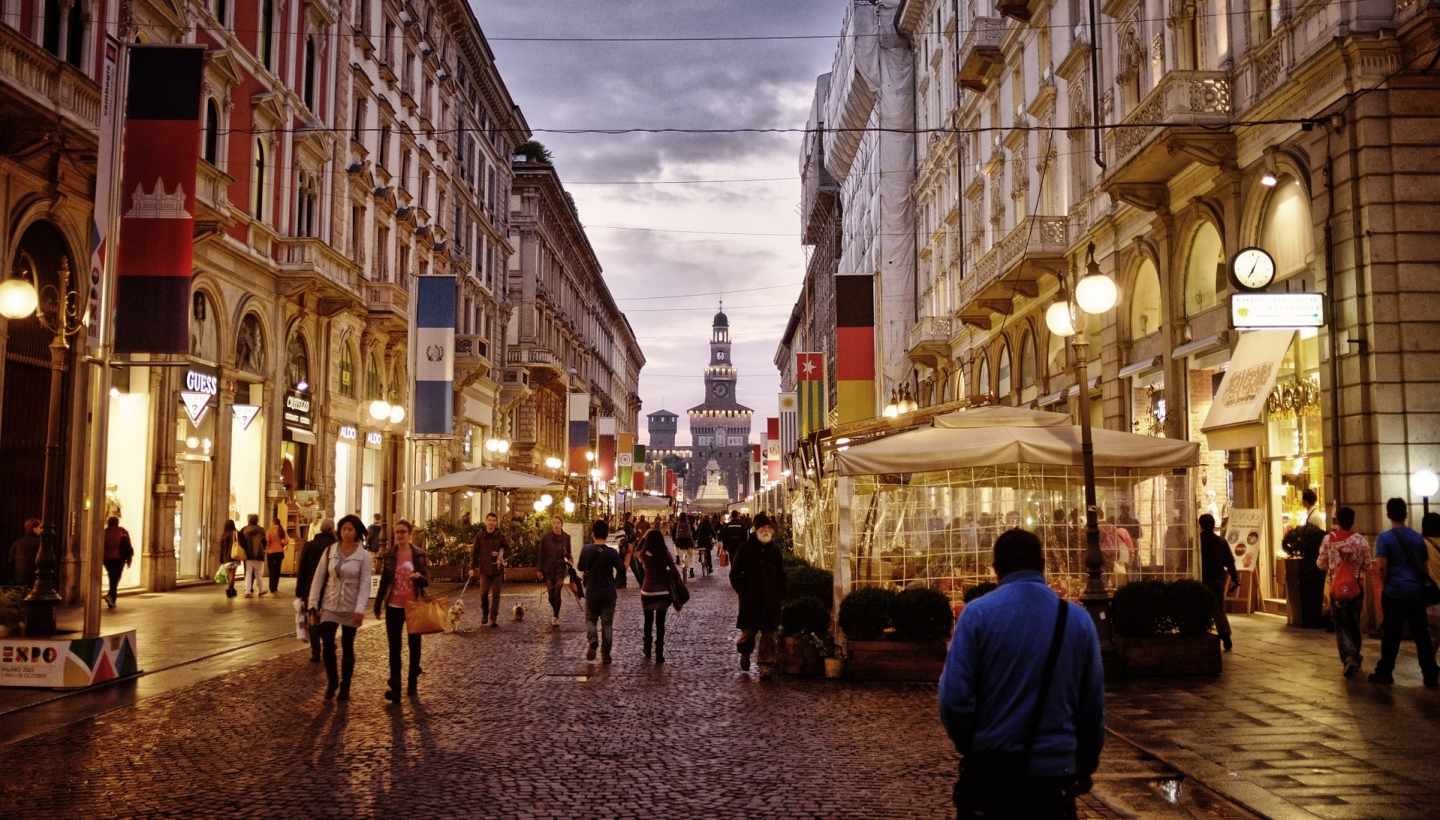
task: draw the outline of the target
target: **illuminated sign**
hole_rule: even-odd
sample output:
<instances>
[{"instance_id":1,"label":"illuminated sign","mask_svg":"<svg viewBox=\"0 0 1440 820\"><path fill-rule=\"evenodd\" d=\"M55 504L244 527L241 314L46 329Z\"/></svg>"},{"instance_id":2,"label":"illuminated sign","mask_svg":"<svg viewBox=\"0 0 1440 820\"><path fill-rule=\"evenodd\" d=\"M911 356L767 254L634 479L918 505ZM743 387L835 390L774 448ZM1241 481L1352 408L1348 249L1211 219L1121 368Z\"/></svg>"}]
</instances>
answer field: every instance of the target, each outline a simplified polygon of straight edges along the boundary
<instances>
[{"instance_id":1,"label":"illuminated sign","mask_svg":"<svg viewBox=\"0 0 1440 820\"><path fill-rule=\"evenodd\" d=\"M339 436L341 439L353 441L357 439L358 435L357 427L346 425L339 426Z\"/></svg>"},{"instance_id":2,"label":"illuminated sign","mask_svg":"<svg viewBox=\"0 0 1440 820\"><path fill-rule=\"evenodd\" d=\"M1231 326L1238 329L1257 329L1314 328L1324 325L1324 294L1305 292L1301 293L1236 293L1231 296Z\"/></svg>"},{"instance_id":3,"label":"illuminated sign","mask_svg":"<svg viewBox=\"0 0 1440 820\"><path fill-rule=\"evenodd\" d=\"M247 430L250 425L259 413L260 406L252 404L236 404L232 406L232 410L235 420L239 421L241 425L241 430Z\"/></svg>"}]
</instances>

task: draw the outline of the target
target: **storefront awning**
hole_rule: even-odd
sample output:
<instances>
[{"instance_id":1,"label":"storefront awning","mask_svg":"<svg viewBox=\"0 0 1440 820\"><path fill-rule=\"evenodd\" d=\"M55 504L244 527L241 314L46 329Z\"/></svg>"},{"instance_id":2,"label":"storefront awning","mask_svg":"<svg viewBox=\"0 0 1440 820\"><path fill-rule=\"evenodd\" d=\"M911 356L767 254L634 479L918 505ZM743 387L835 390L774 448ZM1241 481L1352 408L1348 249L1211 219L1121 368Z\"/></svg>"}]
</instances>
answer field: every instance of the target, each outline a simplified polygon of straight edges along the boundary
<instances>
[{"instance_id":1,"label":"storefront awning","mask_svg":"<svg viewBox=\"0 0 1440 820\"><path fill-rule=\"evenodd\" d=\"M1119 370L1118 374L1119 378L1127 378L1160 369L1163 365L1163 357L1159 355L1155 355L1127 365Z\"/></svg>"},{"instance_id":2,"label":"storefront awning","mask_svg":"<svg viewBox=\"0 0 1440 820\"><path fill-rule=\"evenodd\" d=\"M1294 330L1248 331L1241 335L1201 430L1206 435L1209 448L1217 450L1241 449L1261 446L1266 438L1263 417L1265 405L1275 385L1280 367L1294 337Z\"/></svg>"},{"instance_id":3,"label":"storefront awning","mask_svg":"<svg viewBox=\"0 0 1440 820\"><path fill-rule=\"evenodd\" d=\"M1182 359L1189 356L1206 353L1229 345L1230 330L1222 332L1185 343L1176 347L1171 354L1173 359Z\"/></svg>"},{"instance_id":4,"label":"storefront awning","mask_svg":"<svg viewBox=\"0 0 1440 820\"><path fill-rule=\"evenodd\" d=\"M1089 379L1089 388L1092 393L1098 389L1100 384L1100 377L1099 376ZM1067 396L1073 397L1079 395L1079 390L1078 385L1071 385L1066 393Z\"/></svg>"},{"instance_id":5,"label":"storefront awning","mask_svg":"<svg viewBox=\"0 0 1440 820\"><path fill-rule=\"evenodd\" d=\"M289 434L292 441L313 445L317 444L317 439L313 432L305 429L293 426L287 426L286 429Z\"/></svg>"}]
</instances>

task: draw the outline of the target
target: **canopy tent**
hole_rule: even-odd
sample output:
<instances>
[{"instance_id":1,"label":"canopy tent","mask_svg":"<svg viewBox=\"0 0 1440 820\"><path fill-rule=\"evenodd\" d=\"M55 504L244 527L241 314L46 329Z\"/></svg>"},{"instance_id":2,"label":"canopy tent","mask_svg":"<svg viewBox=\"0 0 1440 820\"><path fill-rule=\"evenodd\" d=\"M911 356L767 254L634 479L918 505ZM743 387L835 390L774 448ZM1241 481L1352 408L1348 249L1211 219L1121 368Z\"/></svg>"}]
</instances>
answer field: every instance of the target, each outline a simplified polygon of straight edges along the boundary
<instances>
[{"instance_id":1,"label":"canopy tent","mask_svg":"<svg viewBox=\"0 0 1440 820\"><path fill-rule=\"evenodd\" d=\"M937 417L929 428L921 428L835 452L835 470L839 476L849 476L930 472L961 468L1021 464L1064 466L1082 465L1081 431L1065 414L993 406L966 410ZM1092 430L1095 466L1154 472L1197 465L1200 446L1194 442L1145 436L1099 428Z\"/></svg>"},{"instance_id":2,"label":"canopy tent","mask_svg":"<svg viewBox=\"0 0 1440 820\"><path fill-rule=\"evenodd\" d=\"M417 491L430 492L452 492L464 490L535 490L548 488L557 485L554 481L527 473L499 468L475 468L454 473L425 482L414 487Z\"/></svg>"},{"instance_id":3,"label":"canopy tent","mask_svg":"<svg viewBox=\"0 0 1440 820\"><path fill-rule=\"evenodd\" d=\"M663 496L636 495L627 502L629 508L633 511L669 509L672 505L671 498Z\"/></svg>"}]
</instances>

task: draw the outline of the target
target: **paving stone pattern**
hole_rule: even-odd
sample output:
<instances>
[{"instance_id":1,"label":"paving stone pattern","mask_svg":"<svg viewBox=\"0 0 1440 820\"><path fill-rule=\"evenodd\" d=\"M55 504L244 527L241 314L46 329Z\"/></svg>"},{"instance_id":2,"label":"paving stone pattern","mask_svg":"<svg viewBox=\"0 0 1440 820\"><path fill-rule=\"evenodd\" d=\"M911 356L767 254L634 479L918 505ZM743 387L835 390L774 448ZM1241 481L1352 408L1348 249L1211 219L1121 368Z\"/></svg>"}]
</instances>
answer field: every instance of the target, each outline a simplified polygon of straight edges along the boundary
<instances>
[{"instance_id":1,"label":"paving stone pattern","mask_svg":"<svg viewBox=\"0 0 1440 820\"><path fill-rule=\"evenodd\" d=\"M560 633L551 633L534 586L506 595L505 611L519 600L530 606L528 619L493 630L476 628L479 600L469 600L468 633L427 637L420 698L392 708L383 700L385 654L383 629L362 630L352 701L346 706L323 700L324 674L298 645L295 652L0 747L0 807L11 817L205 816L770 817L945 817L956 758L936 718L934 685L858 685L784 679L761 681L738 671L732 645L733 597L723 577L696 581L691 605L672 619L666 665L659 668L641 659L639 594L632 588L621 593L615 663L609 667L584 662L583 624L570 598ZM1114 806L1154 798L1150 784L1165 768L1121 743L1109 744L1101 789L1129 796L1108 806L1092 796L1081 803L1087 817L1123 816Z\"/></svg>"},{"instance_id":2,"label":"paving stone pattern","mask_svg":"<svg viewBox=\"0 0 1440 820\"><path fill-rule=\"evenodd\" d=\"M1342 677L1332 633L1288 628L1276 618L1233 618L1236 651L1226 657L1226 668L1221 679L1153 681L1112 686L1107 696L1107 725L1117 732L1248 807L1273 817L1316 816L1328 818L1436 817L1440 809L1440 692L1423 689L1412 647L1401 654L1393 687L1373 686L1360 675L1349 682ZM1378 642L1366 638L1366 673L1378 656Z\"/></svg>"}]
</instances>

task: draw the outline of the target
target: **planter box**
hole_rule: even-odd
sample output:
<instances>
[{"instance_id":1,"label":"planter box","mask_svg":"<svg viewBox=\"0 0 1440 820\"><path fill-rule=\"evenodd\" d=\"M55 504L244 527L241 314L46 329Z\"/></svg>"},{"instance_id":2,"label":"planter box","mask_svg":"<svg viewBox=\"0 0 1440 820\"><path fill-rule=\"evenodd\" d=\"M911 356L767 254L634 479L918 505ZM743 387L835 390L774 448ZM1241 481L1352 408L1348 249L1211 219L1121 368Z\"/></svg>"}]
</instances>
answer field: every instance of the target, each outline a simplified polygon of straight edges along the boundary
<instances>
[{"instance_id":1,"label":"planter box","mask_svg":"<svg viewBox=\"0 0 1440 820\"><path fill-rule=\"evenodd\" d=\"M938 682L946 660L947 646L945 641L923 642L883 641L849 641L847 645L846 678L857 681L877 681Z\"/></svg>"},{"instance_id":2,"label":"planter box","mask_svg":"<svg viewBox=\"0 0 1440 820\"><path fill-rule=\"evenodd\" d=\"M1123 673L1131 677L1202 676L1218 676L1222 670L1221 642L1216 635L1207 634L1196 636L1181 636L1177 635L1142 638L1115 637L1115 646Z\"/></svg>"},{"instance_id":3,"label":"planter box","mask_svg":"<svg viewBox=\"0 0 1440 820\"><path fill-rule=\"evenodd\" d=\"M778 643L780 668L783 674L806 677L817 677L824 673L824 659L818 649L811 642L788 636L780 639Z\"/></svg>"},{"instance_id":4,"label":"planter box","mask_svg":"<svg viewBox=\"0 0 1440 820\"><path fill-rule=\"evenodd\" d=\"M538 582L537 575L537 568L534 566L526 567L506 567L504 570L504 581L507 582L534 583Z\"/></svg>"}]
</instances>

